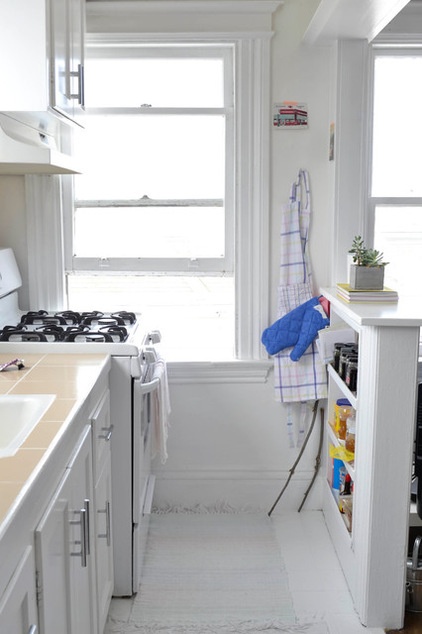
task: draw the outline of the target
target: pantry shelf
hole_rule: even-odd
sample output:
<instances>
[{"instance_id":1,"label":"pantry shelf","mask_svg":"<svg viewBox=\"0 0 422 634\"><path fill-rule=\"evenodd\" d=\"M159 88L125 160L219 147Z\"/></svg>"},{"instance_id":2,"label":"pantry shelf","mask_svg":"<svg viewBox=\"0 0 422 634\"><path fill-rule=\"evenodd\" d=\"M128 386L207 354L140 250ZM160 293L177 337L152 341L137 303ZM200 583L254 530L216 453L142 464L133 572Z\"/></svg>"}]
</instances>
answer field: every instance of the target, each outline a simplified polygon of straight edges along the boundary
<instances>
[{"instance_id":1,"label":"pantry shelf","mask_svg":"<svg viewBox=\"0 0 422 634\"><path fill-rule=\"evenodd\" d=\"M357 410L358 406L358 400L356 395L352 392L350 390L339 375L331 364L327 365L329 377L336 384L344 396L344 397L348 399L354 409Z\"/></svg>"},{"instance_id":2,"label":"pantry shelf","mask_svg":"<svg viewBox=\"0 0 422 634\"><path fill-rule=\"evenodd\" d=\"M329 442L336 448L342 449L345 447L344 442L338 439L332 426L329 422L327 425L327 430ZM348 462L346 459L340 458L343 462L346 469L350 476L353 481L355 480L355 473L354 462Z\"/></svg>"}]
</instances>

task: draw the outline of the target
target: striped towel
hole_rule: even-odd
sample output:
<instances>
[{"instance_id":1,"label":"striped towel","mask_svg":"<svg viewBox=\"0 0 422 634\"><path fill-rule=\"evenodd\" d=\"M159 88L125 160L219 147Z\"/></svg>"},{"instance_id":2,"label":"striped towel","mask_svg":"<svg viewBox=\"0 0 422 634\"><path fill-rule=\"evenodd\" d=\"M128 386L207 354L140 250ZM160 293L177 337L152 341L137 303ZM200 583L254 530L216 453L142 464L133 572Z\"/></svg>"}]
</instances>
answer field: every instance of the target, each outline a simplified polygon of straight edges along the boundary
<instances>
[{"instance_id":1,"label":"striped towel","mask_svg":"<svg viewBox=\"0 0 422 634\"><path fill-rule=\"evenodd\" d=\"M280 318L301 304L313 297L312 284L312 277L308 253L308 241L311 207L308 171L300 170L297 179L292 186L289 203L282 207L280 243L280 271L278 293L278 317ZM327 382L326 369L319 356L315 341L308 348L299 361L293 362L289 356L292 348L285 349L274 357L275 386L276 400L283 402L301 402L319 399L327 397Z\"/></svg>"}]
</instances>

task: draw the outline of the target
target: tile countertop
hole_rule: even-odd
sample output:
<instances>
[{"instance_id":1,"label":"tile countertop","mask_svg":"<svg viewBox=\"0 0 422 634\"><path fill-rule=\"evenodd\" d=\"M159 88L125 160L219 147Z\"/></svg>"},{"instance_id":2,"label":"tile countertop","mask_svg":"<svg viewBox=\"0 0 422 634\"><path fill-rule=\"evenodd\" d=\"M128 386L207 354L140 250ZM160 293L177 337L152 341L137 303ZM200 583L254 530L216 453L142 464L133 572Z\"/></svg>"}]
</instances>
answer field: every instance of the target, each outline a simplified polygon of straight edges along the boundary
<instances>
[{"instance_id":1,"label":"tile countertop","mask_svg":"<svg viewBox=\"0 0 422 634\"><path fill-rule=\"evenodd\" d=\"M14 456L0 459L0 527L18 503L22 494L36 476L37 468L50 449L56 444L66 428L72 421L92 389L101 372L109 362L109 356L105 354L77 354L67 355L63 354L41 355L29 354L23 356L24 368L20 370L14 366L0 373L0 394L56 394L55 399L31 433ZM0 353L0 365L9 362L14 356Z\"/></svg>"}]
</instances>

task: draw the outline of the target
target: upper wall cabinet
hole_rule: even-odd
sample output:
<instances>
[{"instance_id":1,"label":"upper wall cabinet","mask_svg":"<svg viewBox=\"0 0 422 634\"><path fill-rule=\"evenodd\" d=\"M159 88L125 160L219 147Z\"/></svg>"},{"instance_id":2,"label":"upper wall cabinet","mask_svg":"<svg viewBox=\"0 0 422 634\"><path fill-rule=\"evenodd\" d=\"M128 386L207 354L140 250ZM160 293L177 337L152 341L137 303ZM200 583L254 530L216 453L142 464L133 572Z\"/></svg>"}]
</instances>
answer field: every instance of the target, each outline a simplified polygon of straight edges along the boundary
<instances>
[{"instance_id":1,"label":"upper wall cabinet","mask_svg":"<svg viewBox=\"0 0 422 634\"><path fill-rule=\"evenodd\" d=\"M0 112L4 112L13 117L49 134L54 134L57 130L57 119L62 122L74 122L83 109L83 63L84 41L84 0L6 0L2 0L0 28L0 75L2 79L2 87L0 99Z\"/></svg>"}]
</instances>

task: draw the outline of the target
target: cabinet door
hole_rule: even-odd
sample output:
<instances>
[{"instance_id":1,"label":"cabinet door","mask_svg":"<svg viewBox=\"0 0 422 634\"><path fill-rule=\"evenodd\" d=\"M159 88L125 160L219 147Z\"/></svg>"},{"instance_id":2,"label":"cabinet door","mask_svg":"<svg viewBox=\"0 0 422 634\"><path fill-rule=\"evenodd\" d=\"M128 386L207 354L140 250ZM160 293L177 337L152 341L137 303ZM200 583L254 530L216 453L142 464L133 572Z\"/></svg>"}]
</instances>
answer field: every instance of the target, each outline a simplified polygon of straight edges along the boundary
<instances>
[{"instance_id":1,"label":"cabinet door","mask_svg":"<svg viewBox=\"0 0 422 634\"><path fill-rule=\"evenodd\" d=\"M74 118L78 111L82 109L84 100L83 83L84 41L84 0L55 0L51 5L51 57L50 61L51 67L51 93L50 98L52 107L69 117Z\"/></svg>"},{"instance_id":2,"label":"cabinet door","mask_svg":"<svg viewBox=\"0 0 422 634\"><path fill-rule=\"evenodd\" d=\"M90 634L97 632L97 613L95 579L95 549L93 541L93 523L92 519L93 505L92 464L91 429L87 427L83 442L71 465L71 485L69 526L70 530L70 545L71 607L72 634Z\"/></svg>"},{"instance_id":3,"label":"cabinet door","mask_svg":"<svg viewBox=\"0 0 422 634\"><path fill-rule=\"evenodd\" d=\"M91 435L88 426L82 437L70 466L66 471L53 498L36 530L36 552L39 592L39 606L40 622L42 634L94 634L97 630L97 624L94 557L91 551L92 539L92 522L89 516L91 509L92 487Z\"/></svg>"},{"instance_id":4,"label":"cabinet door","mask_svg":"<svg viewBox=\"0 0 422 634\"><path fill-rule=\"evenodd\" d=\"M111 454L103 463L103 468L97 482L95 489L95 535L96 557L96 578L97 582L98 614L99 632L103 632L109 609L114 583L113 556L111 526L111 515L112 511L111 500Z\"/></svg>"},{"instance_id":5,"label":"cabinet door","mask_svg":"<svg viewBox=\"0 0 422 634\"><path fill-rule=\"evenodd\" d=\"M71 634L71 607L69 599L71 595L71 580L69 572L70 551L70 531L69 520L71 513L70 508L71 486L71 472L67 470L60 484L35 532L36 561L38 578L39 596L39 607L40 629L43 634L55 634L59 631L63 634Z\"/></svg>"},{"instance_id":6,"label":"cabinet door","mask_svg":"<svg viewBox=\"0 0 422 634\"><path fill-rule=\"evenodd\" d=\"M91 416L93 447L93 466L95 489L94 493L95 509L94 517L95 525L96 571L97 586L99 631L103 632L108 612L114 585L113 553L112 542L112 532L111 463L111 443L113 428L110 419L110 393L108 389L103 395Z\"/></svg>"},{"instance_id":7,"label":"cabinet door","mask_svg":"<svg viewBox=\"0 0 422 634\"><path fill-rule=\"evenodd\" d=\"M69 0L69 6L70 19L69 66L70 96L72 103L72 116L76 118L81 114L84 107L84 44L85 22L85 0Z\"/></svg>"},{"instance_id":8,"label":"cabinet door","mask_svg":"<svg viewBox=\"0 0 422 634\"><path fill-rule=\"evenodd\" d=\"M51 94L50 98L52 107L66 114L71 113L71 107L72 103L69 96L70 92L69 75L69 58L70 54L69 43L69 19L68 0L55 0L50 4L51 18L50 28L51 50Z\"/></svg>"},{"instance_id":9,"label":"cabinet door","mask_svg":"<svg viewBox=\"0 0 422 634\"><path fill-rule=\"evenodd\" d=\"M37 614L34 555L32 546L28 546L0 602L0 631L5 634L37 634Z\"/></svg>"}]
</instances>

